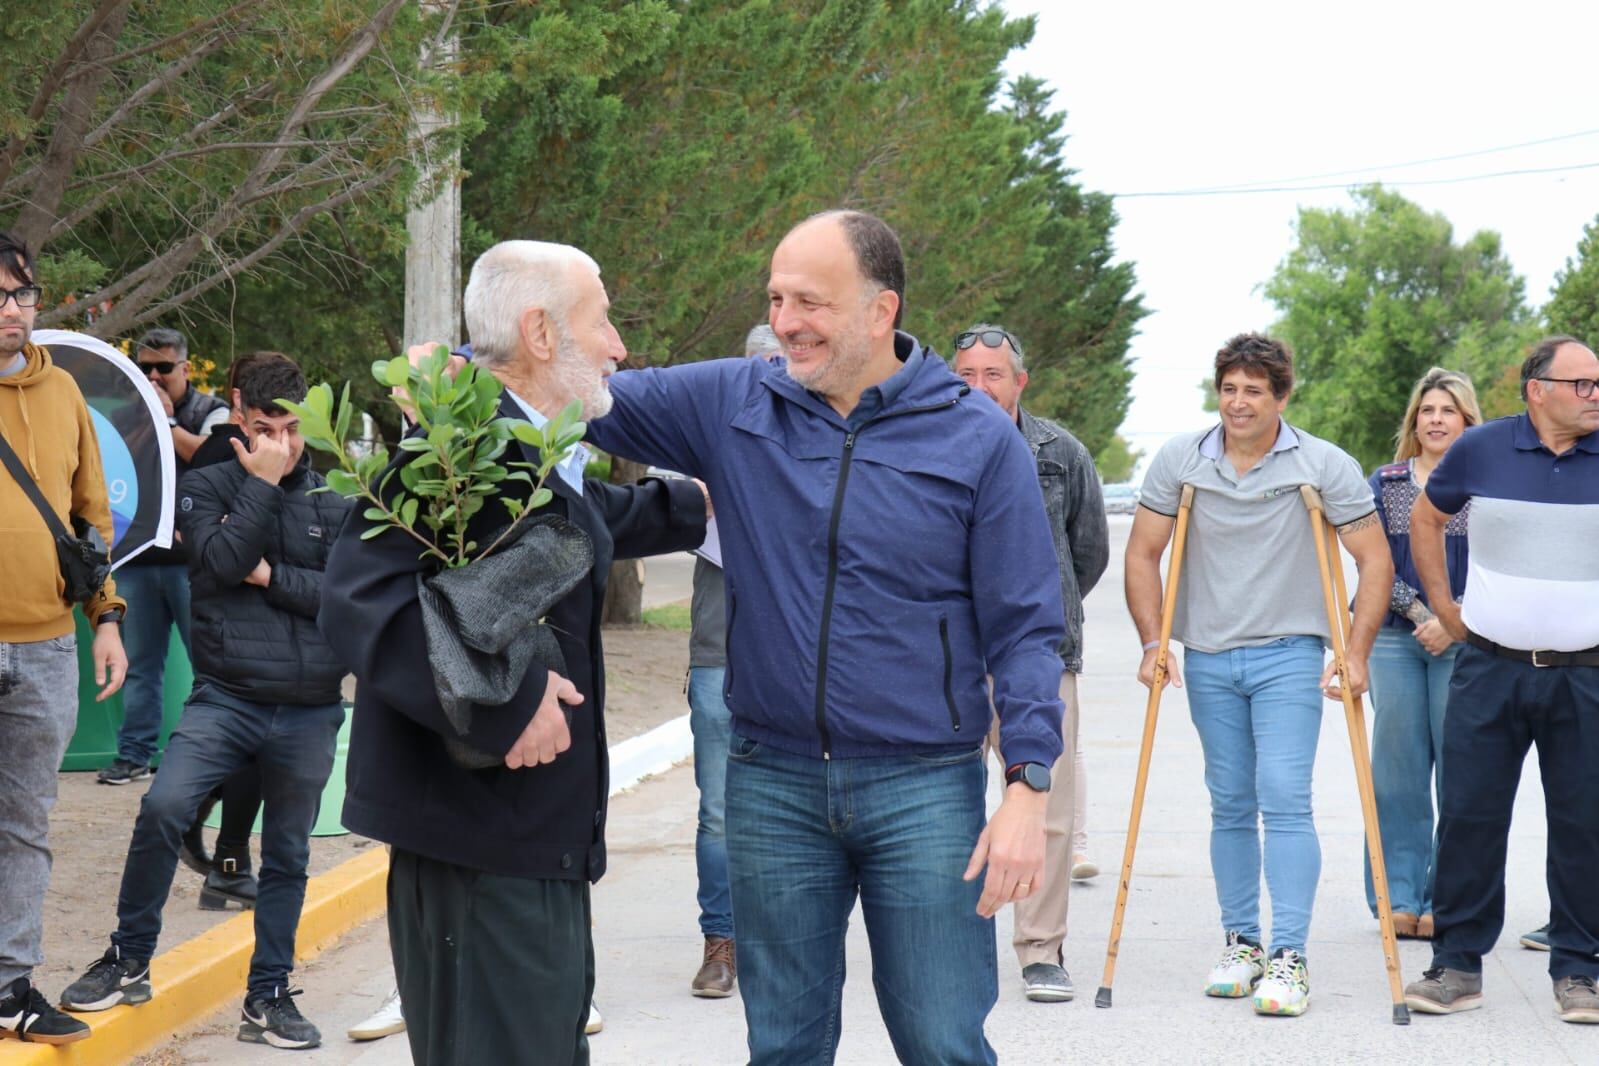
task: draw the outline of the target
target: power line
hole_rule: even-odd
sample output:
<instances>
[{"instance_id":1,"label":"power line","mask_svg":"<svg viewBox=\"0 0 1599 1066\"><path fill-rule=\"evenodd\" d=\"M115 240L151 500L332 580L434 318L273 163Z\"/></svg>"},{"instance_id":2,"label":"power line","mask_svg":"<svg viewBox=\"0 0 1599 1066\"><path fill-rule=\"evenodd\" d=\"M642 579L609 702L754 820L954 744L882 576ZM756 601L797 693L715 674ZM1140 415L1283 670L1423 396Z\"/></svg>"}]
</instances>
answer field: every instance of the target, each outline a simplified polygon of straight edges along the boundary
<instances>
[{"instance_id":1,"label":"power line","mask_svg":"<svg viewBox=\"0 0 1599 1066\"><path fill-rule=\"evenodd\" d=\"M1403 162L1311 174L1296 177L1243 182L1225 185L1200 186L1188 192L1215 192L1263 186L1284 186L1302 182L1367 173L1375 171L1389 171L1477 157L1575 139L1599 134L1599 127L1528 141L1476 150Z\"/></svg>"},{"instance_id":2,"label":"power line","mask_svg":"<svg viewBox=\"0 0 1599 1066\"><path fill-rule=\"evenodd\" d=\"M1199 189L1121 193L1110 194L1116 199L1149 198L1176 198L1218 196L1229 196L1351 189L1363 185L1380 183L1375 180L1354 182L1313 185L1290 185L1259 187L1219 187L1211 189ZM1520 169L1436 179L1418 179L1380 182L1385 188L1448 185L1518 176L1558 173L1599 168L1599 161L1556 167Z\"/></svg>"}]
</instances>

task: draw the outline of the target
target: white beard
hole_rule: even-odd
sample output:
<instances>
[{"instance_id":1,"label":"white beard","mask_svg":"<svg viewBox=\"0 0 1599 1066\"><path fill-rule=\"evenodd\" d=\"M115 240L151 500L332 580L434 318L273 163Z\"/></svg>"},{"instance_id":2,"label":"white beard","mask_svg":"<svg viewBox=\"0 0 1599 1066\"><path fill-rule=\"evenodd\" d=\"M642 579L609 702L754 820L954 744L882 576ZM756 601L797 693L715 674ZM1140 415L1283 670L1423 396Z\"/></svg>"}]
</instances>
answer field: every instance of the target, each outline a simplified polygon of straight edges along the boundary
<instances>
[{"instance_id":1,"label":"white beard","mask_svg":"<svg viewBox=\"0 0 1599 1066\"><path fill-rule=\"evenodd\" d=\"M591 364L562 326L557 325L558 341L557 355L553 368L554 383L559 394L565 396L567 400L576 399L582 403L582 417L586 420L600 419L611 411L613 400L603 374Z\"/></svg>"}]
</instances>

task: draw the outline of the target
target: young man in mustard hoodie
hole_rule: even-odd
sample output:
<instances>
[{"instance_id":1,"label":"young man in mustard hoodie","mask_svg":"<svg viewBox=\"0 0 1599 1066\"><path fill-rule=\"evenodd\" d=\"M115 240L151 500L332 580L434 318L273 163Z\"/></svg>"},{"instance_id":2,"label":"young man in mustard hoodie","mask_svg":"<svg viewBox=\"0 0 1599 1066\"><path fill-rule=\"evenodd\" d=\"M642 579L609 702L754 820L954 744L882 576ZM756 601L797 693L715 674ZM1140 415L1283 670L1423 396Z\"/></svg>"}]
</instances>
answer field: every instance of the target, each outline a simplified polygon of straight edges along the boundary
<instances>
[{"instance_id":1,"label":"young man in mustard hoodie","mask_svg":"<svg viewBox=\"0 0 1599 1066\"><path fill-rule=\"evenodd\" d=\"M79 675L72 604L64 600L53 534L15 477L0 465L0 687L0 1035L56 1045L88 1037L89 1027L54 1008L30 982L32 970L42 962L42 911L51 869L47 816L57 797L56 773L76 725ZM28 342L41 294L26 246L0 231L0 432L65 526L73 515L91 522L109 545L113 529L98 445L87 405L72 376L53 365L48 351ZM97 596L83 607L94 627L93 659L100 700L121 688L128 667L118 628L126 608L109 576Z\"/></svg>"}]
</instances>

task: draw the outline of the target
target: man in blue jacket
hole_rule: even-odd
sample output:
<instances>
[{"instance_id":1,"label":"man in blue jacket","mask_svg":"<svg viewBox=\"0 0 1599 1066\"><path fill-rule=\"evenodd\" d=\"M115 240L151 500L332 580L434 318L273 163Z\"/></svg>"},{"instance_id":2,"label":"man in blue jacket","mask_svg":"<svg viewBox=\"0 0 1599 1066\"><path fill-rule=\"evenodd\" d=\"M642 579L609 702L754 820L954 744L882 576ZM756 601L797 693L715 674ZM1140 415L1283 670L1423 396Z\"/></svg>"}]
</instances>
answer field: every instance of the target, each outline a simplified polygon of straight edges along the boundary
<instances>
[{"instance_id":1,"label":"man in blue jacket","mask_svg":"<svg viewBox=\"0 0 1599 1066\"><path fill-rule=\"evenodd\" d=\"M860 212L828 212L805 221L783 238L771 262L769 316L787 360L725 360L614 375L612 414L590 424L590 439L603 449L703 478L717 504L728 597L727 701L733 720L725 792L730 881L752 1064L831 1060L838 1042L846 923L859 893L869 935L880 1008L900 1059L913 1062L993 1063L982 1025L997 996L994 912L1042 888L1047 770L1061 753L1063 611L1056 559L1027 443L995 405L974 395L934 353L900 330L905 271L898 239L884 222ZM985 828L983 742L991 717L985 676L992 673L1007 780L1003 804Z\"/></svg>"}]
</instances>

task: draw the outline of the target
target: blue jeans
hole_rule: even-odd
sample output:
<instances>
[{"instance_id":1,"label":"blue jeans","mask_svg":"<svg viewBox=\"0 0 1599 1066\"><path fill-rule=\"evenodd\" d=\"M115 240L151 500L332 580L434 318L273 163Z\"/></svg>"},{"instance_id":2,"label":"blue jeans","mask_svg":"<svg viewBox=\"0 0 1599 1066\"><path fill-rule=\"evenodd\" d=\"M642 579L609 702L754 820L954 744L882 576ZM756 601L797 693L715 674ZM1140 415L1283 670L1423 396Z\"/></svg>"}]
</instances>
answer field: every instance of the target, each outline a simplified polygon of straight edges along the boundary
<instances>
[{"instance_id":1,"label":"blue jeans","mask_svg":"<svg viewBox=\"0 0 1599 1066\"><path fill-rule=\"evenodd\" d=\"M1436 852L1433 799L1436 790L1441 807L1443 732L1449 685L1460 644L1454 644L1436 658L1423 648L1409 631L1385 626L1378 632L1369 663L1371 701L1373 709L1372 766L1376 804L1392 910L1417 915L1432 913ZM1378 913L1368 848L1365 859L1365 889L1371 914Z\"/></svg>"},{"instance_id":2,"label":"blue jeans","mask_svg":"<svg viewBox=\"0 0 1599 1066\"><path fill-rule=\"evenodd\" d=\"M1260 941L1259 900L1262 863L1261 828L1264 824L1264 870L1275 922L1270 947L1305 950L1321 859L1311 807L1311 779L1321 720L1322 697L1318 684L1323 665L1323 645L1317 636L1291 636L1263 645L1208 654L1184 649L1184 670L1191 713L1203 747L1212 813L1211 858L1224 928Z\"/></svg>"},{"instance_id":3,"label":"blue jeans","mask_svg":"<svg viewBox=\"0 0 1599 1066\"><path fill-rule=\"evenodd\" d=\"M783 752L735 734L730 741L726 791L727 840L733 904L738 923L737 958L752 1066L832 1063L839 1039L848 919L859 895L872 955L872 976L881 1013L900 1061L933 1064L994 1064L997 1059L982 1030L997 997L997 961L994 922L975 913L982 881L964 882L961 877L985 822L985 773L981 748L891 757L822 760Z\"/></svg>"},{"instance_id":4,"label":"blue jeans","mask_svg":"<svg viewBox=\"0 0 1599 1066\"><path fill-rule=\"evenodd\" d=\"M138 764L149 764L156 752L163 715L163 681L172 628L175 624L186 651L190 649L190 590L187 567L181 564L164 565L128 565L117 572L117 589L129 604L123 635L129 666L123 690L124 721L117 736L118 756Z\"/></svg>"},{"instance_id":5,"label":"blue jeans","mask_svg":"<svg viewBox=\"0 0 1599 1066\"><path fill-rule=\"evenodd\" d=\"M293 967L295 936L304 899L310 835L335 756L336 737L345 717L341 704L313 706L261 704L231 696L204 682L197 685L170 740L162 767L143 798L126 859L118 901L118 927L111 939L126 955L148 960L156 952L162 913L174 875L182 832L192 823L202 799L252 757L259 766L264 804L258 898L254 914L255 946L247 985L251 995L269 995L286 986Z\"/></svg>"},{"instance_id":6,"label":"blue jeans","mask_svg":"<svg viewBox=\"0 0 1599 1066\"><path fill-rule=\"evenodd\" d=\"M689 670L688 697L691 710L690 721L694 744L694 769L699 798L695 847L698 887L699 924L703 937L733 938L734 924L728 878L724 796L731 721L723 693L726 670L722 667L694 667Z\"/></svg>"}]
</instances>

